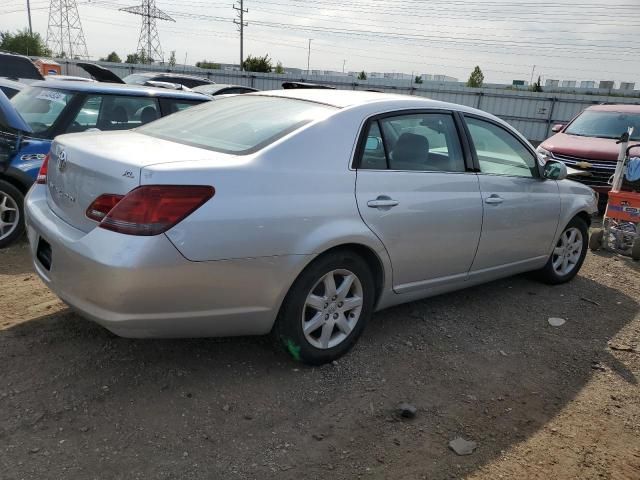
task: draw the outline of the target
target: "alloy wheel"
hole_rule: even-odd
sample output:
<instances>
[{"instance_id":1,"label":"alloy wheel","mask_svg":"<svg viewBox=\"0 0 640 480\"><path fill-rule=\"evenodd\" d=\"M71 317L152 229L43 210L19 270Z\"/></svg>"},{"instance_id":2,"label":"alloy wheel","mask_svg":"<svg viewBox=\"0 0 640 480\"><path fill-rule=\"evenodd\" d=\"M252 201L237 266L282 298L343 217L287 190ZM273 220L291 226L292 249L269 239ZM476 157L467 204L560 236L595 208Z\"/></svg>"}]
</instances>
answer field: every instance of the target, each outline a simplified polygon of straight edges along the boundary
<instances>
[{"instance_id":1,"label":"alloy wheel","mask_svg":"<svg viewBox=\"0 0 640 480\"><path fill-rule=\"evenodd\" d=\"M552 256L552 265L554 270L558 275L563 276L567 275L572 272L580 260L584 242L582 233L578 228L572 227L564 231L559 239Z\"/></svg>"},{"instance_id":2,"label":"alloy wheel","mask_svg":"<svg viewBox=\"0 0 640 480\"><path fill-rule=\"evenodd\" d=\"M361 282L353 272L343 269L338 269L330 272L323 276L310 291L306 299L302 314L302 327L305 338L313 346L319 349L330 349L342 343L354 329L361 315L363 304L363 290Z\"/></svg>"},{"instance_id":3,"label":"alloy wheel","mask_svg":"<svg viewBox=\"0 0 640 480\"><path fill-rule=\"evenodd\" d=\"M9 237L18 227L20 220L20 212L16 201L10 196L0 190L0 240Z\"/></svg>"}]
</instances>

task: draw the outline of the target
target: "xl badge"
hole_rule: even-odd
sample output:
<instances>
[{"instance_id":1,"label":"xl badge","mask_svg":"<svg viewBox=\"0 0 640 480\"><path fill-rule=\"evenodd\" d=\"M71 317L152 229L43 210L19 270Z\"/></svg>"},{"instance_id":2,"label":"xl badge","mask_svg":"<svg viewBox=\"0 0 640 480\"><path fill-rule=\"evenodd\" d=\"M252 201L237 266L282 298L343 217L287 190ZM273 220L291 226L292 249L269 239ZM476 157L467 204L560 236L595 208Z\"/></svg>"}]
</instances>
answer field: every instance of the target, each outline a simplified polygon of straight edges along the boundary
<instances>
[{"instance_id":1,"label":"xl badge","mask_svg":"<svg viewBox=\"0 0 640 480\"><path fill-rule=\"evenodd\" d=\"M60 172L64 172L67 166L67 156L65 151L61 149L60 149L58 153L57 167Z\"/></svg>"}]
</instances>

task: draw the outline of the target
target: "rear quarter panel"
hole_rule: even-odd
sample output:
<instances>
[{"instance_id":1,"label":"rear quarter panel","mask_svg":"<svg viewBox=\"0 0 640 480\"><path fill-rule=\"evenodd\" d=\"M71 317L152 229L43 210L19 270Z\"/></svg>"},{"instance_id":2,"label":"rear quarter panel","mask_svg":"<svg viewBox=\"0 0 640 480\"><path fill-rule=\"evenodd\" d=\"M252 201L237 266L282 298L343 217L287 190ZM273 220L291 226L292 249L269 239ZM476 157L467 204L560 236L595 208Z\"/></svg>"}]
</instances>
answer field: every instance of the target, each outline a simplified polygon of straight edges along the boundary
<instances>
[{"instance_id":1,"label":"rear quarter panel","mask_svg":"<svg viewBox=\"0 0 640 480\"><path fill-rule=\"evenodd\" d=\"M144 169L142 183L206 184L214 186L216 193L210 201L182 222L167 232L169 238L187 259L198 261L288 255L311 255L320 253L336 245L347 243L363 244L376 252L384 252L384 247L362 221L358 212L354 191L356 174L349 166L363 116L356 112L343 111L323 121L311 124L287 136L254 155L235 158L232 165L225 162L184 162L149 166Z\"/></svg>"}]
</instances>

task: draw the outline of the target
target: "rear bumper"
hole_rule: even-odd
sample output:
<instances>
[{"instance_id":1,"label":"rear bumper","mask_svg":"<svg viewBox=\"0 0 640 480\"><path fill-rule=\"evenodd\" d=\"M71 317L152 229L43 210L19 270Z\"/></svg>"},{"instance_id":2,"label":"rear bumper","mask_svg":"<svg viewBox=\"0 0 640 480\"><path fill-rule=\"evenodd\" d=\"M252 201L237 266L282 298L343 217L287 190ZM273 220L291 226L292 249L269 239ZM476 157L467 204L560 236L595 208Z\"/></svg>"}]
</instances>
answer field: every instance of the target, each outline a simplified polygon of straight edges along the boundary
<instances>
[{"instance_id":1,"label":"rear bumper","mask_svg":"<svg viewBox=\"0 0 640 480\"><path fill-rule=\"evenodd\" d=\"M47 205L44 187L36 185L29 193L25 201L28 236L35 269L46 285L64 301L83 315L119 335L127 337L192 337L266 334L271 329L281 302L290 285L309 259L299 255L204 262L193 262L184 258L165 235L142 237L124 235L98 228L86 233L74 228L55 215ZM51 265L48 271L37 258L37 248L41 237L51 245Z\"/></svg>"}]
</instances>

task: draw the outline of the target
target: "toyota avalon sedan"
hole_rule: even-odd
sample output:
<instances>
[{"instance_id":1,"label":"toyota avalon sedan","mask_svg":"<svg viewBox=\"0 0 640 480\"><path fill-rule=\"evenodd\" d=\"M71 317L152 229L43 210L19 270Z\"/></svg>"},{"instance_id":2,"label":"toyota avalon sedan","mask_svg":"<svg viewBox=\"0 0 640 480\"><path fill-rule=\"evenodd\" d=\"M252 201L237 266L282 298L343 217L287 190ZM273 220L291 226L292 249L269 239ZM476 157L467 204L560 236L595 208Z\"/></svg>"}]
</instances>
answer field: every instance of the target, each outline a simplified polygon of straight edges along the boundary
<instances>
[{"instance_id":1,"label":"toyota avalon sedan","mask_svg":"<svg viewBox=\"0 0 640 480\"><path fill-rule=\"evenodd\" d=\"M128 132L58 136L26 201L28 232L35 270L50 288L77 311L119 335L129 337L185 337L274 334L295 358L316 365L338 358L353 346L375 310L531 270L548 283L563 283L575 277L585 257L590 216L596 210L596 196L589 187L564 179L567 167L554 161L543 163L529 143L504 121L472 108L412 97L363 92L299 89L232 96L192 108Z\"/></svg>"}]
</instances>

